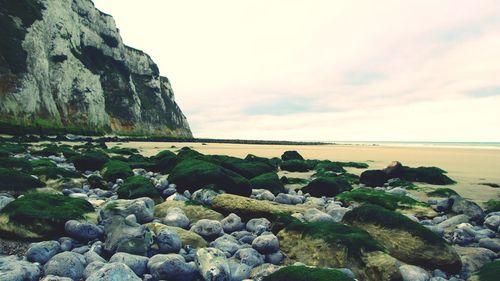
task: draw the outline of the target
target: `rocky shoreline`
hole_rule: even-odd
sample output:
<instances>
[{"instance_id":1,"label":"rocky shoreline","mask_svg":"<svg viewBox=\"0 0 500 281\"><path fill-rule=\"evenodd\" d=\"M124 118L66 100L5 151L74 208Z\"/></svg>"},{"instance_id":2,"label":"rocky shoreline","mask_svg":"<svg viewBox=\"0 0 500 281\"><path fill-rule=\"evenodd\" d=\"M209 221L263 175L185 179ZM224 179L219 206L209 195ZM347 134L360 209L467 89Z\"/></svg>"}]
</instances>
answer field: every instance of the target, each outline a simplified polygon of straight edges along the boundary
<instances>
[{"instance_id":1,"label":"rocky shoreline","mask_svg":"<svg viewBox=\"0 0 500 281\"><path fill-rule=\"evenodd\" d=\"M76 145L16 143L3 140L0 148L0 280L272 280L390 280L421 281L472 280L489 281L499 269L500 235L500 210L492 209L484 210L475 203L461 197L450 188L436 188L425 202L407 191L416 188L413 182L424 182L438 186L454 184L445 171L434 167L408 167L396 162L381 170L370 170L366 163L306 160L296 151L287 151L279 158L265 158L249 155L243 159L220 155L204 155L188 148L165 150L152 157L143 157L137 149L107 147L104 142L90 142ZM315 171L309 179L278 178L279 169L294 172ZM346 167L359 169L361 176L346 172Z\"/></svg>"}]
</instances>

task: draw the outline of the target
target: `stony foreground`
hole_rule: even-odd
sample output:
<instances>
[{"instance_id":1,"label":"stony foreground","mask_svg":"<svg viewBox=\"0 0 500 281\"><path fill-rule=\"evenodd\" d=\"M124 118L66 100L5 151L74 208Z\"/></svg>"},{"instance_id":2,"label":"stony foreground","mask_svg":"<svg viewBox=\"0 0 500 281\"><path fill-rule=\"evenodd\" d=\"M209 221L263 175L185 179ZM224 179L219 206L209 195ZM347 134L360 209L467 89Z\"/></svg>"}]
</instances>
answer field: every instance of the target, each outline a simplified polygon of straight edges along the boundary
<instances>
[{"instance_id":1,"label":"stony foreground","mask_svg":"<svg viewBox=\"0 0 500 281\"><path fill-rule=\"evenodd\" d=\"M497 280L500 264L497 260L500 249L500 211L493 200L486 211L447 188L438 188L429 194L425 203L407 191L418 188L413 182L425 182L436 185L454 184L444 171L434 167L411 168L395 162L384 170L368 170L365 163L306 160L295 151L285 152L281 158L268 159L250 155L243 159L225 156L204 155L187 148L159 152L156 156L146 158L135 149L109 148L102 142L71 146L58 144L34 145L2 141L0 145L0 218L0 280L179 280L391 280L420 281ZM316 171L311 179L277 177L279 169L294 172ZM364 170L359 177L346 171L346 167Z\"/></svg>"}]
</instances>

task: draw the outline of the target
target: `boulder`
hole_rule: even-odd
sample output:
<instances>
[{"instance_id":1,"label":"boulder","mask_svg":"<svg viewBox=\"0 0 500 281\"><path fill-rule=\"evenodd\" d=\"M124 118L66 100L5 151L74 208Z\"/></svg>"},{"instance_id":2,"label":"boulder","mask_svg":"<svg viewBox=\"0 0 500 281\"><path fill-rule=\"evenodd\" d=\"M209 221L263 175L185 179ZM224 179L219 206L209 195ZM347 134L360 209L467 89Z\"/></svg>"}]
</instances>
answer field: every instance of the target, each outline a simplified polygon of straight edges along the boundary
<instances>
[{"instance_id":1,"label":"boulder","mask_svg":"<svg viewBox=\"0 0 500 281\"><path fill-rule=\"evenodd\" d=\"M496 231L499 229L500 225L500 215L492 215L494 216L489 216L485 219L484 224L485 226L494 231Z\"/></svg>"},{"instance_id":2,"label":"boulder","mask_svg":"<svg viewBox=\"0 0 500 281\"><path fill-rule=\"evenodd\" d=\"M389 179L387 175L384 171L380 170L368 170L363 172L362 172L360 176L360 183L367 185L365 186L373 187L377 187L384 186L384 185L387 181Z\"/></svg>"},{"instance_id":3,"label":"boulder","mask_svg":"<svg viewBox=\"0 0 500 281\"><path fill-rule=\"evenodd\" d=\"M28 261L33 262L37 262L41 264L44 264L55 255L62 251L61 250L60 243L56 241L43 241L45 242L34 243L30 245L30 247L26 253L26 257Z\"/></svg>"},{"instance_id":4,"label":"boulder","mask_svg":"<svg viewBox=\"0 0 500 281\"><path fill-rule=\"evenodd\" d=\"M107 253L112 254L116 252L124 252L139 255L144 255L153 243L152 235L148 228L142 225L129 222L124 217L116 216L109 219L104 222L104 227L106 235L106 239L104 245L104 249Z\"/></svg>"},{"instance_id":5,"label":"boulder","mask_svg":"<svg viewBox=\"0 0 500 281\"><path fill-rule=\"evenodd\" d=\"M84 278L86 279L91 275L106 265L107 263L106 261L102 262L103 261L95 261L93 262L88 264L85 268L83 275Z\"/></svg>"},{"instance_id":6,"label":"boulder","mask_svg":"<svg viewBox=\"0 0 500 281\"><path fill-rule=\"evenodd\" d=\"M234 281L245 280L249 278L251 274L252 269L253 268L245 264L240 263L237 261L233 259L229 259L228 262L229 267L230 271L230 279L228 280Z\"/></svg>"},{"instance_id":7,"label":"boulder","mask_svg":"<svg viewBox=\"0 0 500 281\"><path fill-rule=\"evenodd\" d=\"M148 263L148 269L152 276L158 280L183 281L193 281L196 273L196 267L186 262L184 258L180 255L176 254L159 254L151 257Z\"/></svg>"},{"instance_id":8,"label":"boulder","mask_svg":"<svg viewBox=\"0 0 500 281\"><path fill-rule=\"evenodd\" d=\"M85 281L114 281L118 280L123 281L142 281L142 279L137 276L128 266L123 263L116 262L112 262L103 266L98 270L90 275Z\"/></svg>"},{"instance_id":9,"label":"boulder","mask_svg":"<svg viewBox=\"0 0 500 281\"><path fill-rule=\"evenodd\" d=\"M329 221L333 221L333 219L330 215L319 210L315 208L310 208L312 209L308 209L304 214L304 219L308 222L312 222Z\"/></svg>"},{"instance_id":10,"label":"boulder","mask_svg":"<svg viewBox=\"0 0 500 281\"><path fill-rule=\"evenodd\" d=\"M172 208L167 209L166 215L162 220L162 221L165 225L187 229L188 228L190 224L190 220L189 219L184 212L180 208L176 207L172 207Z\"/></svg>"},{"instance_id":11,"label":"boulder","mask_svg":"<svg viewBox=\"0 0 500 281\"><path fill-rule=\"evenodd\" d=\"M348 181L341 177L320 177L313 180L306 186L301 189L304 193L308 193L312 196L316 197L320 197L324 196L329 197L333 197L343 192L352 190L352 186Z\"/></svg>"},{"instance_id":12,"label":"boulder","mask_svg":"<svg viewBox=\"0 0 500 281\"><path fill-rule=\"evenodd\" d=\"M61 277L52 275L48 275L46 276L42 279L39 281L72 281L72 279L67 277Z\"/></svg>"},{"instance_id":13,"label":"boulder","mask_svg":"<svg viewBox=\"0 0 500 281\"><path fill-rule=\"evenodd\" d=\"M281 156L281 158L283 161L294 160L304 160L304 158L296 151L285 151Z\"/></svg>"},{"instance_id":14,"label":"boulder","mask_svg":"<svg viewBox=\"0 0 500 281\"><path fill-rule=\"evenodd\" d=\"M492 251L484 248L476 247L466 247L454 246L454 248L460 256L463 265L459 275L463 278L466 279L483 267L485 265L489 263L495 258L496 258L496 254Z\"/></svg>"},{"instance_id":15,"label":"boulder","mask_svg":"<svg viewBox=\"0 0 500 281\"><path fill-rule=\"evenodd\" d=\"M199 235L195 233L181 228L168 226L158 223L150 223L145 225L147 227L156 234L160 232L162 229L166 229L170 231L175 232L179 235L182 245L197 248L207 247L207 243L204 238Z\"/></svg>"},{"instance_id":16,"label":"boulder","mask_svg":"<svg viewBox=\"0 0 500 281\"><path fill-rule=\"evenodd\" d=\"M453 228L457 225L462 223L466 223L469 222L470 218L469 216L461 214L463 215L458 215L445 220L437 225L439 227L443 229L452 228Z\"/></svg>"},{"instance_id":17,"label":"boulder","mask_svg":"<svg viewBox=\"0 0 500 281\"><path fill-rule=\"evenodd\" d=\"M220 236L224 233L221 222L214 220L202 219L198 221L192 226L190 231L194 232L202 237L207 240L213 240L218 237Z\"/></svg>"},{"instance_id":18,"label":"boulder","mask_svg":"<svg viewBox=\"0 0 500 281\"><path fill-rule=\"evenodd\" d=\"M429 273L425 270L419 267L411 265L403 265L399 267L401 274L404 281L429 281L430 277L431 277Z\"/></svg>"},{"instance_id":19,"label":"boulder","mask_svg":"<svg viewBox=\"0 0 500 281\"><path fill-rule=\"evenodd\" d=\"M259 253L264 254L276 253L279 249L279 243L278 239L274 234L270 233L264 233L253 240L252 245L253 248L259 252Z\"/></svg>"},{"instance_id":20,"label":"boulder","mask_svg":"<svg viewBox=\"0 0 500 281\"><path fill-rule=\"evenodd\" d=\"M134 272L136 276L141 276L146 272L147 268L147 264L149 260L147 257L125 253L116 253L110 258L109 262L112 263L120 263L124 264Z\"/></svg>"},{"instance_id":21,"label":"boulder","mask_svg":"<svg viewBox=\"0 0 500 281\"><path fill-rule=\"evenodd\" d=\"M65 230L67 234L71 237L81 241L89 241L93 240L98 239L103 236L103 230L95 224L88 222L81 222L74 220L70 220L65 223Z\"/></svg>"},{"instance_id":22,"label":"boulder","mask_svg":"<svg viewBox=\"0 0 500 281\"><path fill-rule=\"evenodd\" d=\"M154 217L153 215L154 201L150 198L145 197L131 200L122 199L114 200L110 201L103 205L99 211L99 216L101 220L105 220L110 217L117 216L127 217L129 215L133 214L136 216L138 223L144 223L152 221Z\"/></svg>"},{"instance_id":23,"label":"boulder","mask_svg":"<svg viewBox=\"0 0 500 281\"><path fill-rule=\"evenodd\" d=\"M237 259L242 263L254 268L264 263L264 256L252 248L242 248L237 251L234 256Z\"/></svg>"},{"instance_id":24,"label":"boulder","mask_svg":"<svg viewBox=\"0 0 500 281\"><path fill-rule=\"evenodd\" d=\"M493 251L495 252L499 252L500 250L500 239L496 238L483 238L479 240L479 246Z\"/></svg>"},{"instance_id":25,"label":"boulder","mask_svg":"<svg viewBox=\"0 0 500 281\"><path fill-rule=\"evenodd\" d=\"M273 194L277 194L285 191L284 185L283 184L280 180L278 176L275 172L270 172L272 173L266 173L255 177L250 179L250 184L253 190L254 189L264 189L269 191Z\"/></svg>"},{"instance_id":26,"label":"boulder","mask_svg":"<svg viewBox=\"0 0 500 281\"><path fill-rule=\"evenodd\" d=\"M180 237L176 232L166 228L160 230L156 233L155 240L158 246L159 250L159 252L163 254L170 253L178 253L182 246L182 242Z\"/></svg>"},{"instance_id":27,"label":"boulder","mask_svg":"<svg viewBox=\"0 0 500 281\"><path fill-rule=\"evenodd\" d=\"M230 257L234 255L236 251L238 251L241 247L241 245L239 241L233 236L226 234L216 239L216 240L210 243L210 247L219 249L220 250L228 257Z\"/></svg>"},{"instance_id":28,"label":"boulder","mask_svg":"<svg viewBox=\"0 0 500 281\"><path fill-rule=\"evenodd\" d=\"M0 256L0 279L8 281L12 280L17 281L38 281L42 274L42 269L39 264L27 262L16 256Z\"/></svg>"},{"instance_id":29,"label":"boulder","mask_svg":"<svg viewBox=\"0 0 500 281\"><path fill-rule=\"evenodd\" d=\"M249 220L246 225L246 229L251 232L258 235L266 231L270 231L271 227L271 223L268 219L264 218L256 218Z\"/></svg>"},{"instance_id":30,"label":"boulder","mask_svg":"<svg viewBox=\"0 0 500 281\"><path fill-rule=\"evenodd\" d=\"M472 220L480 222L483 222L485 215L485 214L481 207L475 203L471 201L469 201L457 195L455 195L450 197L453 201L453 203L451 209L454 213L467 215Z\"/></svg>"},{"instance_id":31,"label":"boulder","mask_svg":"<svg viewBox=\"0 0 500 281\"><path fill-rule=\"evenodd\" d=\"M225 233L231 233L233 232L242 230L245 226L240 217L233 213L232 213L228 215L228 216L221 220L221 222L223 229Z\"/></svg>"},{"instance_id":32,"label":"boulder","mask_svg":"<svg viewBox=\"0 0 500 281\"><path fill-rule=\"evenodd\" d=\"M67 277L72 279L76 281L82 278L86 263L85 259L83 255L72 252L63 252L58 254L53 257L46 263L44 267L44 271L46 275L53 275L63 277Z\"/></svg>"},{"instance_id":33,"label":"boulder","mask_svg":"<svg viewBox=\"0 0 500 281\"><path fill-rule=\"evenodd\" d=\"M221 214L204 206L191 204L185 202L175 201L166 201L154 207L154 215L159 218L163 218L167 215L169 208L177 208L181 209L188 218L191 223L194 223L202 219L207 219L220 221L225 217Z\"/></svg>"},{"instance_id":34,"label":"boulder","mask_svg":"<svg viewBox=\"0 0 500 281\"><path fill-rule=\"evenodd\" d=\"M211 281L215 280L222 281L230 281L231 274L228 262L224 253L218 249L212 248L205 248L199 249L196 253L195 262L197 266L200 273L205 281Z\"/></svg>"}]
</instances>

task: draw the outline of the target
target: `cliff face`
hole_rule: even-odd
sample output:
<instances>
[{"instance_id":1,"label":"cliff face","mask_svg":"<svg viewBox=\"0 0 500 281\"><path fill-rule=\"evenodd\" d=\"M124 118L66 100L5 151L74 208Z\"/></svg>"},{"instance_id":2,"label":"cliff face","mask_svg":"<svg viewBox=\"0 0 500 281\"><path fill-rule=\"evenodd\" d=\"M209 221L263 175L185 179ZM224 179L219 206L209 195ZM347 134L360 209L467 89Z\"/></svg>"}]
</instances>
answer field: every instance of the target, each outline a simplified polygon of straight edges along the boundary
<instances>
[{"instance_id":1,"label":"cliff face","mask_svg":"<svg viewBox=\"0 0 500 281\"><path fill-rule=\"evenodd\" d=\"M168 78L160 76L158 67L147 54L124 45L112 17L97 10L91 0L0 0L0 121L5 124L13 124L25 126L41 126L59 128L77 128L92 131L134 134L150 134L188 137L192 136L187 120L174 100L174 95Z\"/></svg>"}]
</instances>

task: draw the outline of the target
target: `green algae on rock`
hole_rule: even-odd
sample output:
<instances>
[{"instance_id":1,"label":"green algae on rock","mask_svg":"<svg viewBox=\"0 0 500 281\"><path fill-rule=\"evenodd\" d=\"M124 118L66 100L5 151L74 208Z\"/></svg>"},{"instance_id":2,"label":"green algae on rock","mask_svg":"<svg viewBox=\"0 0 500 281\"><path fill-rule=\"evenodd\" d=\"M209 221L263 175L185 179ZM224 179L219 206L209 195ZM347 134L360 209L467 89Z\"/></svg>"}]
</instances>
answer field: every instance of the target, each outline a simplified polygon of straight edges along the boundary
<instances>
[{"instance_id":1,"label":"green algae on rock","mask_svg":"<svg viewBox=\"0 0 500 281\"><path fill-rule=\"evenodd\" d=\"M321 268L317 268L302 266L290 266L282 268L268 276L264 277L263 281L354 281L342 272L338 270L333 269Z\"/></svg>"}]
</instances>

